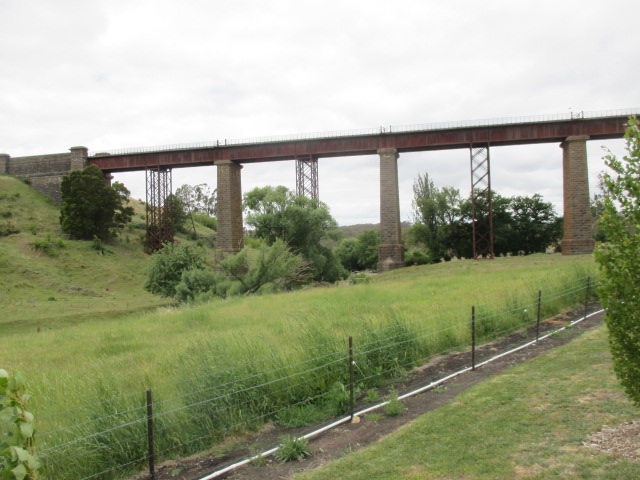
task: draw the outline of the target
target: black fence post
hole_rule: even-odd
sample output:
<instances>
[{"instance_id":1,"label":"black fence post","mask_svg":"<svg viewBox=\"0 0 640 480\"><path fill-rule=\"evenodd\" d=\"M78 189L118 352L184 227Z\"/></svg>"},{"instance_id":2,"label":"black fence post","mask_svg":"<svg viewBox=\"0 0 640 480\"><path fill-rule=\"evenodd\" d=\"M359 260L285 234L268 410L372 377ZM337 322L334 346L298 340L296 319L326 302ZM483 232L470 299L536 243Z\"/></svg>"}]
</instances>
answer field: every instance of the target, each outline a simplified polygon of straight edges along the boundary
<instances>
[{"instance_id":1,"label":"black fence post","mask_svg":"<svg viewBox=\"0 0 640 480\"><path fill-rule=\"evenodd\" d=\"M153 418L153 411L152 390L148 389L146 392L147 410L147 424L148 446L148 460L150 476L152 480L156 479L155 478L154 451L154 441Z\"/></svg>"},{"instance_id":2,"label":"black fence post","mask_svg":"<svg viewBox=\"0 0 640 480\"><path fill-rule=\"evenodd\" d=\"M472 329L472 370L475 370L475 347L476 339L475 318L475 306L472 306L471 331Z\"/></svg>"},{"instance_id":3,"label":"black fence post","mask_svg":"<svg viewBox=\"0 0 640 480\"><path fill-rule=\"evenodd\" d=\"M537 312L536 333L536 343L539 339L539 330L541 318L541 290L538 291Z\"/></svg>"},{"instance_id":4,"label":"black fence post","mask_svg":"<svg viewBox=\"0 0 640 480\"><path fill-rule=\"evenodd\" d=\"M350 413L351 419L353 422L355 406L354 389L354 372L353 349L353 340L351 336L349 338L349 374L350 396Z\"/></svg>"}]
</instances>

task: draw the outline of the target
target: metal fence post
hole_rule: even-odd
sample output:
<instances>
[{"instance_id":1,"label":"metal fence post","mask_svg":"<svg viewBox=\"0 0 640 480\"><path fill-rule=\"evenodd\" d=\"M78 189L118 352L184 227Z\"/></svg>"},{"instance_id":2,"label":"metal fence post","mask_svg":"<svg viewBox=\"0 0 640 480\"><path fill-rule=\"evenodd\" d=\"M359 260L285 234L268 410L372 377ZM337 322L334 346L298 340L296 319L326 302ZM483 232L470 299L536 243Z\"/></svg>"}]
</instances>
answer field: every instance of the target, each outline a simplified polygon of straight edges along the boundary
<instances>
[{"instance_id":1,"label":"metal fence post","mask_svg":"<svg viewBox=\"0 0 640 480\"><path fill-rule=\"evenodd\" d=\"M149 470L151 478L153 480L155 479L154 450L154 441L153 418L153 411L152 390L148 389L146 392L147 412L147 425L148 447L148 458Z\"/></svg>"},{"instance_id":2,"label":"metal fence post","mask_svg":"<svg viewBox=\"0 0 640 480\"><path fill-rule=\"evenodd\" d=\"M472 306L471 331L472 329L472 370L475 370L475 348L476 338L475 317L475 306Z\"/></svg>"},{"instance_id":3,"label":"metal fence post","mask_svg":"<svg viewBox=\"0 0 640 480\"><path fill-rule=\"evenodd\" d=\"M539 331L541 316L541 290L538 291L537 312L536 333L536 343L539 339Z\"/></svg>"},{"instance_id":4,"label":"metal fence post","mask_svg":"<svg viewBox=\"0 0 640 480\"><path fill-rule=\"evenodd\" d=\"M355 406L354 389L354 372L353 349L353 340L351 336L349 338L349 374L350 396L350 413L351 421L353 421L354 415Z\"/></svg>"},{"instance_id":5,"label":"metal fence post","mask_svg":"<svg viewBox=\"0 0 640 480\"><path fill-rule=\"evenodd\" d=\"M586 319L588 311L588 304L590 293L590 275L587 279L585 296L584 313L584 318Z\"/></svg>"}]
</instances>

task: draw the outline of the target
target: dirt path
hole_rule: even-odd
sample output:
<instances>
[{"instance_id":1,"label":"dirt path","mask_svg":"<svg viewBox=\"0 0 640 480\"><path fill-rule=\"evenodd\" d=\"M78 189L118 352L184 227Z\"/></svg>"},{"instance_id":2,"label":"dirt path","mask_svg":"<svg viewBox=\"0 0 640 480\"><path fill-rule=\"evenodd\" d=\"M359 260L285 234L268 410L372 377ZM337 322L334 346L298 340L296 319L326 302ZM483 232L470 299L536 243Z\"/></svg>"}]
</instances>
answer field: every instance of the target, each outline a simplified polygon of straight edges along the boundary
<instances>
[{"instance_id":1,"label":"dirt path","mask_svg":"<svg viewBox=\"0 0 640 480\"><path fill-rule=\"evenodd\" d=\"M286 479L297 473L318 467L326 463L370 444L423 414L440 407L468 388L508 368L536 357L545 351L567 343L585 331L601 324L603 320L603 314L597 314L563 332L469 372L464 373L444 383L438 387L404 400L407 410L404 414L394 417L383 416L378 419L361 418L359 423L345 423L319 435L310 440L312 455L300 462L281 463L270 456L255 465L245 465L218 478L239 480ZM303 435L321 426L296 429L285 429L272 426L251 437L236 441L225 455L200 455L177 461L167 462L157 467L155 479L197 480L215 471L277 446L282 435ZM432 359L430 363L411 372L406 381L395 385L400 394L411 391L471 365L470 351ZM476 351L476 364L535 338L534 328L521 332L480 347ZM556 316L541 323L540 335L558 328L581 316L585 312L582 308L577 311ZM588 310L595 311L600 307L594 302ZM139 479L149 478L148 475L135 477Z\"/></svg>"}]
</instances>

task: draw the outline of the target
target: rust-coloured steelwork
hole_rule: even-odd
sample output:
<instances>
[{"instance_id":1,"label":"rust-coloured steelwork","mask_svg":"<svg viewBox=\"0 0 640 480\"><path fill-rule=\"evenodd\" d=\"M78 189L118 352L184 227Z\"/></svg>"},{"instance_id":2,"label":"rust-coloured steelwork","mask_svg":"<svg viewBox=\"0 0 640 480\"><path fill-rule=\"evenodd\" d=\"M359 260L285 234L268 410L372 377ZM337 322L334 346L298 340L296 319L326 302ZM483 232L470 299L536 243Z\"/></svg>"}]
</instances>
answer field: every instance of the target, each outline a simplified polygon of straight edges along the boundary
<instances>
[{"instance_id":1,"label":"rust-coloured steelwork","mask_svg":"<svg viewBox=\"0 0 640 480\"><path fill-rule=\"evenodd\" d=\"M146 235L145 246L147 253L152 253L162 248L163 244L173 241L171 207L167 198L171 194L172 190L171 169L156 167L146 169L146 224L147 228Z\"/></svg>"},{"instance_id":2,"label":"rust-coloured steelwork","mask_svg":"<svg viewBox=\"0 0 640 480\"><path fill-rule=\"evenodd\" d=\"M318 159L309 155L308 157L300 157L296 158L296 194L300 196L304 196L317 202L319 201L318 176Z\"/></svg>"},{"instance_id":3,"label":"rust-coloured steelwork","mask_svg":"<svg viewBox=\"0 0 640 480\"><path fill-rule=\"evenodd\" d=\"M471 181L471 196L472 216L473 238L473 248L474 260L481 258L494 259L493 236L493 218L489 145L479 146L471 146L470 151Z\"/></svg>"},{"instance_id":4,"label":"rust-coloured steelwork","mask_svg":"<svg viewBox=\"0 0 640 480\"><path fill-rule=\"evenodd\" d=\"M212 164L216 161L229 160L240 163L263 162L295 159L301 157L330 157L375 154L379 149L395 148L399 153L432 150L467 148L473 144L489 144L493 146L561 142L569 136L587 135L593 140L621 138L625 131L625 124L628 120L627 115L613 117L583 118L549 121L537 121L526 123L447 128L431 130L394 133L385 131L375 134L369 134L296 140L268 141L261 143L210 146L135 153L111 154L100 154L88 158L88 163L95 164L102 170L106 172L143 170L148 167L185 167Z\"/></svg>"}]
</instances>

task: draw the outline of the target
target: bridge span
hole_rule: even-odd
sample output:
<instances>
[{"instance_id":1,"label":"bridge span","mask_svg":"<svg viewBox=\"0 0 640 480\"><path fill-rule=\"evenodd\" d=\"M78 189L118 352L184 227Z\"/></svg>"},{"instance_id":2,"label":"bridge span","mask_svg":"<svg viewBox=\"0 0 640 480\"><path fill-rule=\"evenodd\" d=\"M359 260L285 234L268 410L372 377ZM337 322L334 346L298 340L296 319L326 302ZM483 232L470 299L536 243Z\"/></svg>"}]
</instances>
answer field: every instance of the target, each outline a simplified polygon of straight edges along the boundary
<instances>
[{"instance_id":1,"label":"bridge span","mask_svg":"<svg viewBox=\"0 0 640 480\"><path fill-rule=\"evenodd\" d=\"M85 147L73 147L70 154L15 158L0 153L0 172L20 174L20 164L37 158L70 156L69 169L95 164L107 174L148 169L169 170L173 168L212 165L217 166L218 212L218 249L229 252L239 251L243 246L241 171L243 164L288 160L316 160L325 157L342 157L377 154L380 159L380 207L381 241L379 252L379 272L403 266L400 223L397 163L400 153L419 151L532 144L537 143L558 143L563 152L564 232L562 245L564 254L591 253L594 247L592 236L593 219L590 212L586 141L623 138L629 116L640 113L640 108L625 111L601 112L443 124L384 127L368 130L241 140L226 140L199 144L127 149L89 154Z\"/></svg>"}]
</instances>

